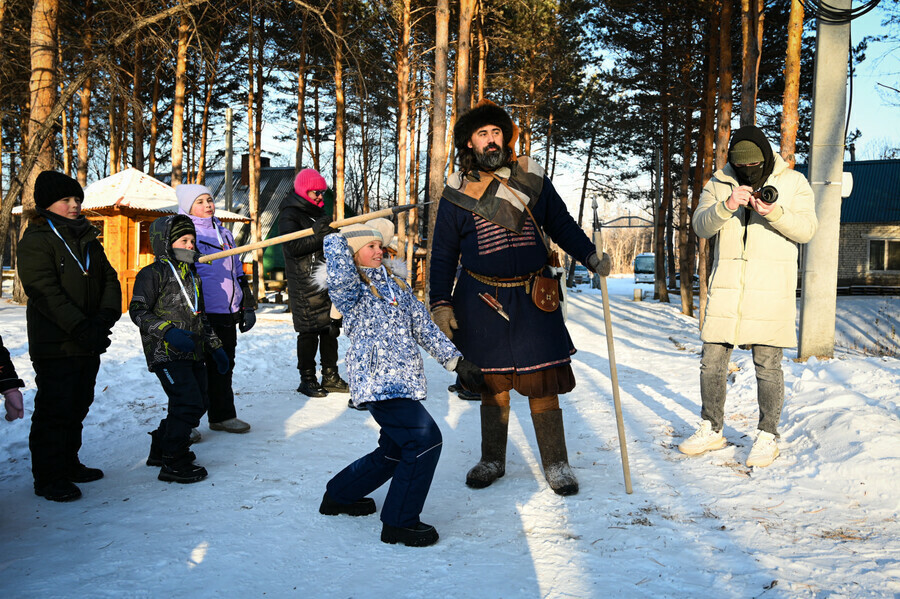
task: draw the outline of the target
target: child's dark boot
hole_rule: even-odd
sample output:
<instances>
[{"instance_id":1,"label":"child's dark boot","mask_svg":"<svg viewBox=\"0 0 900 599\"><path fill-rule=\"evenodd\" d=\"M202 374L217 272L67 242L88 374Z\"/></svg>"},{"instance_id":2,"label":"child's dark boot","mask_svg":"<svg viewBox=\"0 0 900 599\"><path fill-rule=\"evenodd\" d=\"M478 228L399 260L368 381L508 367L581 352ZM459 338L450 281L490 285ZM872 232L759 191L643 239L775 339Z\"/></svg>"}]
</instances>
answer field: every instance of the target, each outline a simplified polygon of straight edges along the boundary
<instances>
[{"instance_id":1,"label":"child's dark boot","mask_svg":"<svg viewBox=\"0 0 900 599\"><path fill-rule=\"evenodd\" d=\"M424 523L420 522L412 527L395 527L384 523L381 535L381 541L385 543L392 544L402 543L407 546L414 547L423 547L433 545L438 541L439 535L434 527Z\"/></svg>"},{"instance_id":2,"label":"child's dark boot","mask_svg":"<svg viewBox=\"0 0 900 599\"><path fill-rule=\"evenodd\" d=\"M159 480L167 482L175 482L185 484L198 482L209 476L206 469L193 463L196 456L185 448L175 456L163 455L163 463L158 476Z\"/></svg>"},{"instance_id":3,"label":"child's dark boot","mask_svg":"<svg viewBox=\"0 0 900 599\"><path fill-rule=\"evenodd\" d=\"M319 510L320 514L333 516L343 514L354 516L363 516L375 513L376 507L374 500L371 498L363 498L347 504L337 502L330 497L326 491L323 497Z\"/></svg>"},{"instance_id":4,"label":"child's dark boot","mask_svg":"<svg viewBox=\"0 0 900 599\"><path fill-rule=\"evenodd\" d=\"M300 370L301 382L297 389L297 392L315 398L326 397L328 393L319 383L316 377L315 370Z\"/></svg>"}]
</instances>

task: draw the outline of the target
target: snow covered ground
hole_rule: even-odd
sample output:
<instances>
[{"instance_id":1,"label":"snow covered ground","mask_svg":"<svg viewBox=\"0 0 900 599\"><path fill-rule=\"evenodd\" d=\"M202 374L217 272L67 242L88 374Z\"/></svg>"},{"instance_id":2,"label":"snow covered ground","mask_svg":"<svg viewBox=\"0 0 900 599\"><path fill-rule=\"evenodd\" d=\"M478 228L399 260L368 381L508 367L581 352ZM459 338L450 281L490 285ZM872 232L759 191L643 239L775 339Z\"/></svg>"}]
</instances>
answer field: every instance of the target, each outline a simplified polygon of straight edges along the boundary
<instances>
[{"instance_id":1,"label":"snow covered ground","mask_svg":"<svg viewBox=\"0 0 900 599\"><path fill-rule=\"evenodd\" d=\"M695 320L680 315L675 305L633 301L631 278L609 279L617 361L634 494L625 494L599 291L584 285L569 294L569 328L578 350L573 363L579 386L562 399L571 462L579 478L582 492L568 499L554 495L543 479L526 401L514 397L507 476L485 490L466 488L464 475L479 457L479 403L462 401L445 390L454 378L429 358L425 361L431 389L427 407L444 431L444 449L423 517L442 534L437 546L416 549L379 543L379 518L324 517L316 512L327 480L334 472L375 446L377 428L368 414L347 409L346 394L311 400L296 393L295 336L282 306L264 306L256 328L239 339L236 383L239 415L254 426L243 436L212 432L202 423L203 441L193 447L210 478L191 486L157 481L157 470L145 466L150 431L164 413L165 397L154 375L146 370L136 327L125 316L114 329L113 344L102 363L93 406L85 424L82 460L107 472L104 480L82 485L83 499L66 505L33 496L27 439L34 389L26 342L24 308L0 299L0 332L25 383L26 420L0 424L0 597L438 597L442 598L645 597L900 597L900 424L898 420L899 354L896 332L900 303L896 298L839 298L838 349L836 359L793 362L794 351L785 352L786 401L781 426L781 455L771 467L754 471L745 466L757 418L755 379L749 352L737 350L726 412L727 448L694 459L680 455L675 446L696 426L699 410L699 340ZM380 508L386 489L373 495Z\"/></svg>"}]
</instances>

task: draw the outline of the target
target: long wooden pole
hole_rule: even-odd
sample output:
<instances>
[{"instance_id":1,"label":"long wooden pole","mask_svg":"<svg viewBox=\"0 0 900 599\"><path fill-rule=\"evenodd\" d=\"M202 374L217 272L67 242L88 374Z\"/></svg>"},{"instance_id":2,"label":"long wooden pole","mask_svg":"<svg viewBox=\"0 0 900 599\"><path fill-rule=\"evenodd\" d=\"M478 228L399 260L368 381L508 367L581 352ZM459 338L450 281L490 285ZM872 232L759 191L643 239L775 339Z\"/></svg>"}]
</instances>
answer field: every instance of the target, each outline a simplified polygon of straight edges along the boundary
<instances>
[{"instance_id":1,"label":"long wooden pole","mask_svg":"<svg viewBox=\"0 0 900 599\"><path fill-rule=\"evenodd\" d=\"M626 494L633 494L627 450L624 425L619 393L619 387L614 349L613 335L606 277L601 277L600 281L609 361L617 428L624 475ZM594 228L593 239L598 257L602 257L603 251L602 238L597 210L598 206L596 198L593 202Z\"/></svg>"},{"instance_id":2,"label":"long wooden pole","mask_svg":"<svg viewBox=\"0 0 900 599\"><path fill-rule=\"evenodd\" d=\"M311 228L301 230L223 251L205 255L197 260L201 263L208 263L218 259L225 258L233 255L277 245L289 241L313 235L315 231ZM397 206L332 222L330 226L335 229L346 226L365 222L372 219L388 217L417 208L426 204L411 204L409 205Z\"/></svg>"}]
</instances>

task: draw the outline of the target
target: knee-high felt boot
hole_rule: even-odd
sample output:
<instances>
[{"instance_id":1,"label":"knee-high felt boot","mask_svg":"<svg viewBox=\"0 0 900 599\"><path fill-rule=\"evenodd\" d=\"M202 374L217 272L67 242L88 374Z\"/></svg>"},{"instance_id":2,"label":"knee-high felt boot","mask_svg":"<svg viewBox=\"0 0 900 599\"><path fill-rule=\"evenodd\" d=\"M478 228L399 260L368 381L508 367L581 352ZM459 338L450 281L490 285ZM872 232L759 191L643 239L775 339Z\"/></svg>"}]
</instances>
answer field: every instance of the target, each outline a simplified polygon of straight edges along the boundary
<instances>
[{"instance_id":1,"label":"knee-high felt boot","mask_svg":"<svg viewBox=\"0 0 900 599\"><path fill-rule=\"evenodd\" d=\"M578 491L578 482L568 462L561 408L544 412L531 414L546 480L554 492L560 495L575 495Z\"/></svg>"},{"instance_id":2,"label":"knee-high felt boot","mask_svg":"<svg viewBox=\"0 0 900 599\"><path fill-rule=\"evenodd\" d=\"M484 488L490 485L505 474L506 450L510 405L481 405L482 458L467 474L466 485L472 488Z\"/></svg>"}]
</instances>

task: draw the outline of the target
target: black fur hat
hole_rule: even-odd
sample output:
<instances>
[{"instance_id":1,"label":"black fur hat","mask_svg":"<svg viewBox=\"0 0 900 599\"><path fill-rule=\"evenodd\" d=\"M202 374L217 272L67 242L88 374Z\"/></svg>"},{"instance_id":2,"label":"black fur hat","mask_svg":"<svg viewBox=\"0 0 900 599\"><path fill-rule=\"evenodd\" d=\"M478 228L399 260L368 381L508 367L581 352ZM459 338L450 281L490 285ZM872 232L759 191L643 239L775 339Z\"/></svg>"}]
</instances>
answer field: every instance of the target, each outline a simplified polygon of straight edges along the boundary
<instances>
[{"instance_id":1,"label":"black fur hat","mask_svg":"<svg viewBox=\"0 0 900 599\"><path fill-rule=\"evenodd\" d=\"M494 125L500 128L504 137L504 143L508 145L513 137L514 126L511 118L505 110L489 100L483 99L467 112L459 117L454 127L454 144L458 151L462 152L468 149L468 143L476 130L487 125Z\"/></svg>"}]
</instances>

